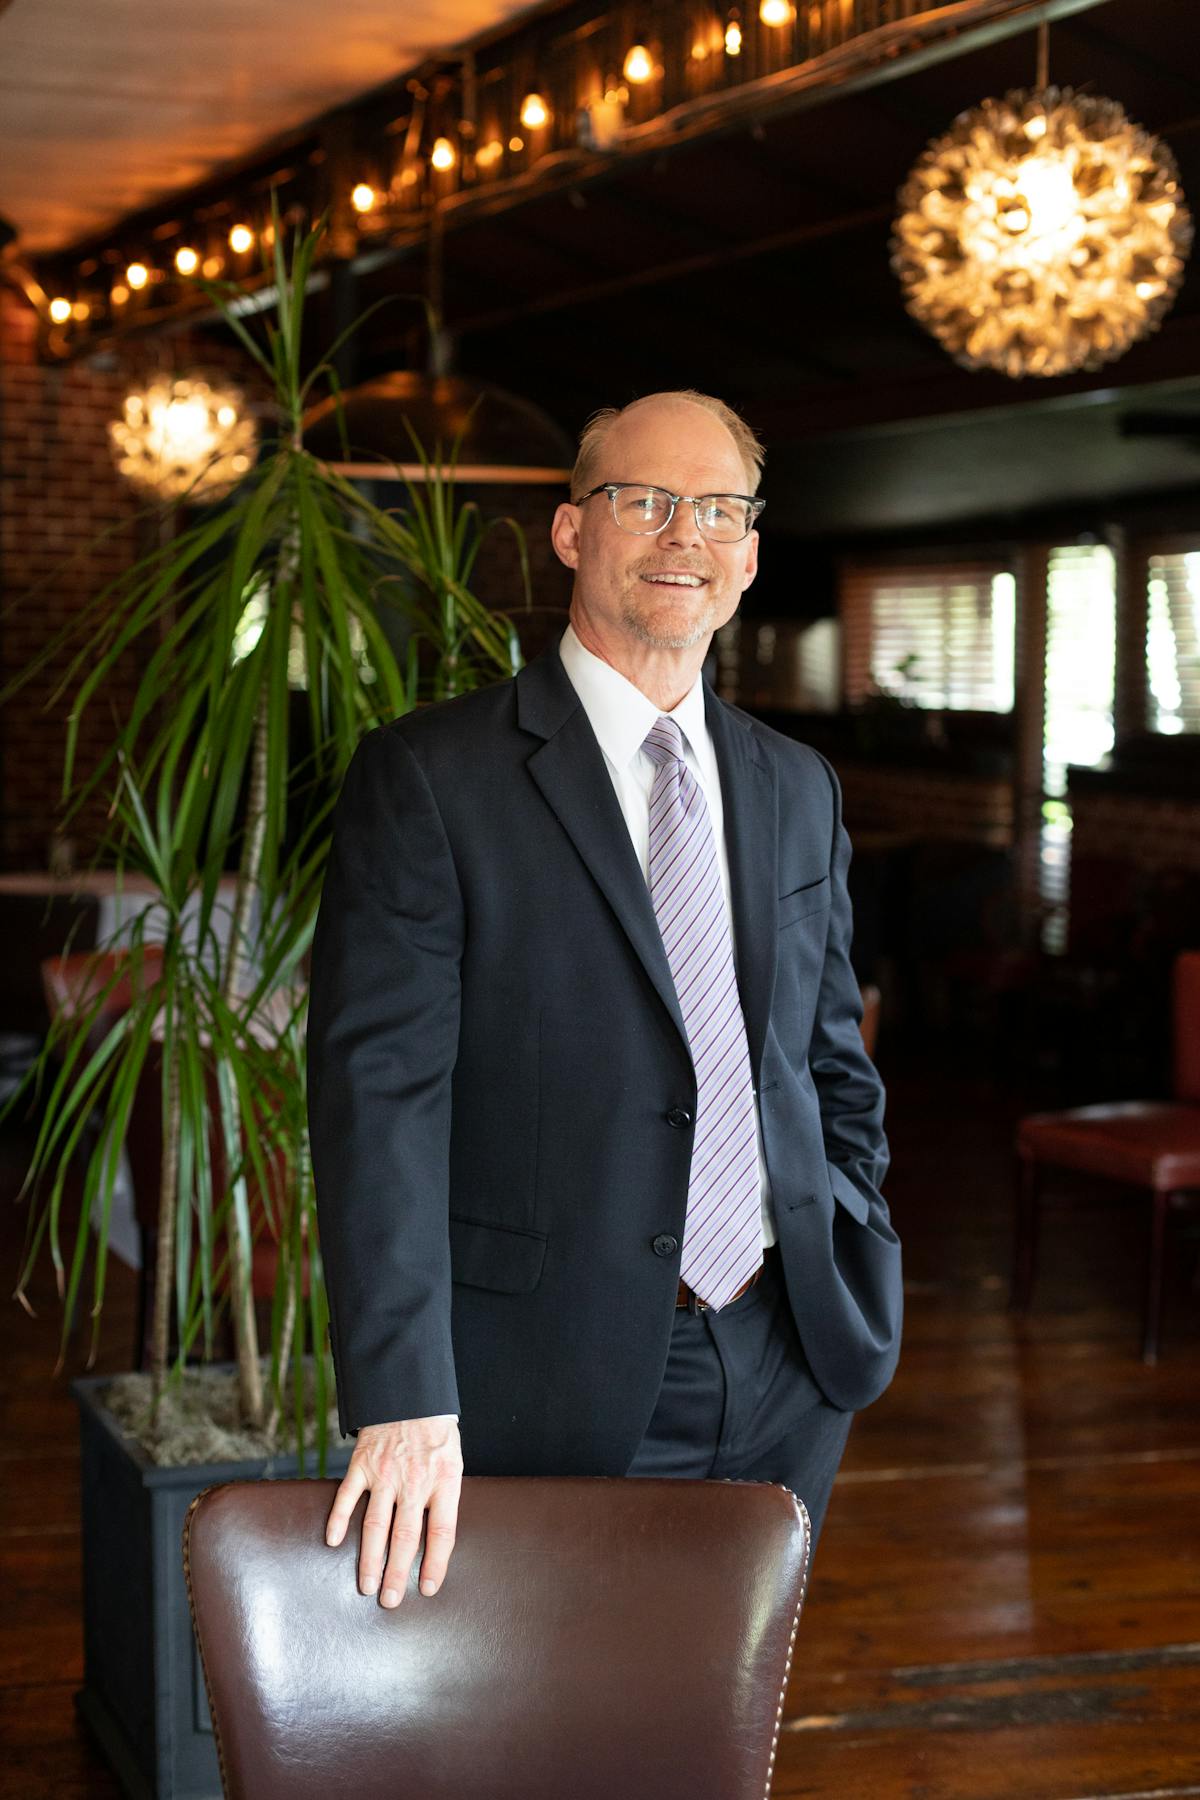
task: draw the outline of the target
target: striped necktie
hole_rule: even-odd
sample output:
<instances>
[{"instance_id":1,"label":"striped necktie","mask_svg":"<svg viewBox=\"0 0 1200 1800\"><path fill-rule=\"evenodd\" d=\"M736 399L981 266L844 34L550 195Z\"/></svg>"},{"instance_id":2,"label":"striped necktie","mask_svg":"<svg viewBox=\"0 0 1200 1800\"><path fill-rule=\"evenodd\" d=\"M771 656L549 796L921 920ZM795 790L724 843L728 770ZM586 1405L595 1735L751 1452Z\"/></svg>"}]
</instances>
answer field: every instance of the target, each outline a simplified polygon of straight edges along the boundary
<instances>
[{"instance_id":1,"label":"striped necktie","mask_svg":"<svg viewBox=\"0 0 1200 1800\"><path fill-rule=\"evenodd\" d=\"M754 1090L714 835L704 794L684 761L680 728L673 719L661 714L641 746L656 766L650 798L649 871L650 892L684 1020L697 1081L697 1107L681 1266L681 1278L715 1310L725 1305L763 1261Z\"/></svg>"}]
</instances>

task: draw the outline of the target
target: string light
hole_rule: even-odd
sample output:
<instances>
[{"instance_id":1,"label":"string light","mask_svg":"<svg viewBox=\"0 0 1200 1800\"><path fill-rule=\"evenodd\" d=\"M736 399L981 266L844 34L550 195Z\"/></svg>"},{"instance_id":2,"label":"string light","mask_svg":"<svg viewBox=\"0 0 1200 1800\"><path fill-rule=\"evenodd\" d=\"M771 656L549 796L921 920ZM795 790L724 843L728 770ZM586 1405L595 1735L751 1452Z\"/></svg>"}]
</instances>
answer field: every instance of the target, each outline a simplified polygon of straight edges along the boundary
<instances>
[{"instance_id":1,"label":"string light","mask_svg":"<svg viewBox=\"0 0 1200 1800\"><path fill-rule=\"evenodd\" d=\"M246 253L252 246L254 241L254 235L251 229L244 224L239 223L234 225L229 234L229 245L236 255Z\"/></svg>"},{"instance_id":2,"label":"string light","mask_svg":"<svg viewBox=\"0 0 1200 1800\"><path fill-rule=\"evenodd\" d=\"M515 154L524 148L524 140L518 135L513 135L508 141L508 149Z\"/></svg>"},{"instance_id":3,"label":"string light","mask_svg":"<svg viewBox=\"0 0 1200 1800\"><path fill-rule=\"evenodd\" d=\"M528 129L539 129L548 123L550 115L548 107L542 96L536 92L530 92L525 96L520 109L520 122Z\"/></svg>"},{"instance_id":4,"label":"string light","mask_svg":"<svg viewBox=\"0 0 1200 1800\"><path fill-rule=\"evenodd\" d=\"M369 183L358 183L353 189L351 195L351 201L355 210L361 214L369 213L376 204L376 192Z\"/></svg>"},{"instance_id":5,"label":"string light","mask_svg":"<svg viewBox=\"0 0 1200 1800\"><path fill-rule=\"evenodd\" d=\"M89 317L91 312L91 305L86 300L77 300L72 307L72 316L78 322L86 321Z\"/></svg>"},{"instance_id":6,"label":"string light","mask_svg":"<svg viewBox=\"0 0 1200 1800\"><path fill-rule=\"evenodd\" d=\"M199 267L200 259L196 250L186 246L180 248L176 253L174 261L177 271L185 277L194 275Z\"/></svg>"},{"instance_id":7,"label":"string light","mask_svg":"<svg viewBox=\"0 0 1200 1800\"><path fill-rule=\"evenodd\" d=\"M742 33L740 25L735 21L727 26L724 37L724 48L727 55L732 57L740 54L742 46Z\"/></svg>"},{"instance_id":8,"label":"string light","mask_svg":"<svg viewBox=\"0 0 1200 1800\"><path fill-rule=\"evenodd\" d=\"M655 69L653 61L647 48L641 44L635 44L628 52L623 65L623 72L627 80L636 84L648 82L654 75Z\"/></svg>"},{"instance_id":9,"label":"string light","mask_svg":"<svg viewBox=\"0 0 1200 1800\"><path fill-rule=\"evenodd\" d=\"M149 270L143 263L135 261L128 265L125 274L125 279L129 289L136 291L143 289L147 285L149 278Z\"/></svg>"},{"instance_id":10,"label":"string light","mask_svg":"<svg viewBox=\"0 0 1200 1800\"><path fill-rule=\"evenodd\" d=\"M446 171L454 167L457 160L457 155L453 143L446 136L439 136L435 141L431 151L430 160L433 167L440 171Z\"/></svg>"},{"instance_id":11,"label":"string light","mask_svg":"<svg viewBox=\"0 0 1200 1800\"><path fill-rule=\"evenodd\" d=\"M223 258L219 255L213 254L206 258L202 265L202 272L206 279L212 280L219 276L224 266Z\"/></svg>"},{"instance_id":12,"label":"string light","mask_svg":"<svg viewBox=\"0 0 1200 1800\"><path fill-rule=\"evenodd\" d=\"M790 0L761 0L759 15L762 22L770 27L781 27L791 22L796 14Z\"/></svg>"},{"instance_id":13,"label":"string light","mask_svg":"<svg viewBox=\"0 0 1200 1800\"><path fill-rule=\"evenodd\" d=\"M503 156L504 146L500 140L493 138L482 144L476 154L476 161L478 165L486 168L491 166Z\"/></svg>"},{"instance_id":14,"label":"string light","mask_svg":"<svg viewBox=\"0 0 1200 1800\"><path fill-rule=\"evenodd\" d=\"M122 306L129 300L130 290L124 283L118 282L112 287L110 297L114 306Z\"/></svg>"},{"instance_id":15,"label":"string light","mask_svg":"<svg viewBox=\"0 0 1200 1800\"><path fill-rule=\"evenodd\" d=\"M49 304L49 314L52 321L57 324L65 324L72 316L72 303L64 297L54 297Z\"/></svg>"}]
</instances>

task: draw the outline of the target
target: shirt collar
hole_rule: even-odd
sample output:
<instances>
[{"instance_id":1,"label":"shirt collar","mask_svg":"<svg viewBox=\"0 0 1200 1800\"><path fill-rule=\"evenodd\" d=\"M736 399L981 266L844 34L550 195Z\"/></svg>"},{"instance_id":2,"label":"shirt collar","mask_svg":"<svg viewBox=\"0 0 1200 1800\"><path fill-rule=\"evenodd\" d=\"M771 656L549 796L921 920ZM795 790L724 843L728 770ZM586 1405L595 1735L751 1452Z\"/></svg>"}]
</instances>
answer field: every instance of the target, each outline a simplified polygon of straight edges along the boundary
<instances>
[{"instance_id":1,"label":"shirt collar","mask_svg":"<svg viewBox=\"0 0 1200 1800\"><path fill-rule=\"evenodd\" d=\"M644 693L609 664L585 647L568 621L559 645L559 654L604 753L617 768L625 768L632 762L661 711ZM685 697L666 716L674 719L699 761L706 729L702 670Z\"/></svg>"}]
</instances>

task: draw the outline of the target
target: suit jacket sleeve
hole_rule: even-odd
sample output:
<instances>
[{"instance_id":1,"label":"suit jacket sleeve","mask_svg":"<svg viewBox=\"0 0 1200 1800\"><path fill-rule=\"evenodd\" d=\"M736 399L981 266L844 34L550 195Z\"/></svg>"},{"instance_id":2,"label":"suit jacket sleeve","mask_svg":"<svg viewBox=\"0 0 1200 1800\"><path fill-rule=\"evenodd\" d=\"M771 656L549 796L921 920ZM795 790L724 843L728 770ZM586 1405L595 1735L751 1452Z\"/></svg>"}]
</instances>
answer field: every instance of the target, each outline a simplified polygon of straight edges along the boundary
<instances>
[{"instance_id":1,"label":"suit jacket sleeve","mask_svg":"<svg viewBox=\"0 0 1200 1800\"><path fill-rule=\"evenodd\" d=\"M833 792L833 842L831 852L831 914L810 1050L810 1066L819 1097L826 1153L835 1194L859 1208L862 1220L883 1228L890 1239L889 1210L879 1190L890 1160L883 1124L885 1093L879 1074L863 1046L860 1029L863 1010L859 985L850 960L852 909L847 883L852 844L842 820L841 787L833 767L822 757ZM850 1182L850 1192L841 1184Z\"/></svg>"},{"instance_id":2,"label":"suit jacket sleeve","mask_svg":"<svg viewBox=\"0 0 1200 1800\"><path fill-rule=\"evenodd\" d=\"M452 1345L449 1234L449 1151L452 1072L457 1055L464 914L452 853L429 782L402 734L385 725L368 732L353 753L335 811L331 847L313 939L307 1035L308 1113L320 1240L330 1304L330 1328L342 1429L351 1434L363 1425L460 1411Z\"/></svg>"}]
</instances>

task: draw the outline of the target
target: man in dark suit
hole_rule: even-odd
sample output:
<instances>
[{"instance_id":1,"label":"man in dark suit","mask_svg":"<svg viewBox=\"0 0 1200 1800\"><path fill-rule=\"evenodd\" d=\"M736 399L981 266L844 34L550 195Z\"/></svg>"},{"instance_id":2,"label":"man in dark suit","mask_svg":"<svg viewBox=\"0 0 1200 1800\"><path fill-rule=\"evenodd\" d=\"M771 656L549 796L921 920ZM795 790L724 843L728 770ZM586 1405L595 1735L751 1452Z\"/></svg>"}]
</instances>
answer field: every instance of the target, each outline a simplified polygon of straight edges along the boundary
<instances>
[{"instance_id":1,"label":"man in dark suit","mask_svg":"<svg viewBox=\"0 0 1200 1800\"><path fill-rule=\"evenodd\" d=\"M592 419L551 537L576 579L564 636L509 681L406 715L365 735L345 775L313 946L308 1032L311 1141L342 1430L358 1437L329 1519L328 1541L340 1542L357 1499L370 1491L358 1568L362 1590L399 1603L429 1515L420 1589L435 1593L452 1553L462 1474L672 1476L782 1481L799 1493L818 1529L854 1412L881 1393L896 1367L901 1313L899 1247L879 1188L888 1163L881 1082L861 1043L838 780L825 758L718 699L700 672L714 631L732 616L757 567L760 445L722 402L691 392L650 396Z\"/></svg>"}]
</instances>

